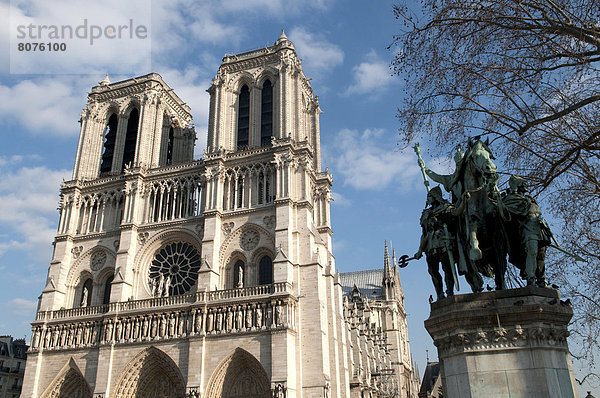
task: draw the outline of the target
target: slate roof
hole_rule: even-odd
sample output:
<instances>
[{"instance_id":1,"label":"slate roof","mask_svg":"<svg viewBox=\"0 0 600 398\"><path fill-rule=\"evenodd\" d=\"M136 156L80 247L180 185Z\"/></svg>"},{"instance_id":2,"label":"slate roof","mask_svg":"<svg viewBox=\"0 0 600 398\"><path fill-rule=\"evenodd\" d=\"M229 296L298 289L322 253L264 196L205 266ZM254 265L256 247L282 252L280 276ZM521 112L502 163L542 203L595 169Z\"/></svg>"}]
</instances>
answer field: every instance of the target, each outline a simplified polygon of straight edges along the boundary
<instances>
[{"instance_id":1,"label":"slate roof","mask_svg":"<svg viewBox=\"0 0 600 398\"><path fill-rule=\"evenodd\" d=\"M440 371L440 366L438 362L428 362L426 367L421 385L419 396L423 395L428 397L432 390L437 378Z\"/></svg>"},{"instance_id":2,"label":"slate roof","mask_svg":"<svg viewBox=\"0 0 600 398\"><path fill-rule=\"evenodd\" d=\"M340 273L340 280L342 287L343 294L350 297L354 285L356 285L360 291L361 295L370 299L379 299L384 297L384 291L382 286L384 269L373 269L371 270L364 270L344 273Z\"/></svg>"}]
</instances>

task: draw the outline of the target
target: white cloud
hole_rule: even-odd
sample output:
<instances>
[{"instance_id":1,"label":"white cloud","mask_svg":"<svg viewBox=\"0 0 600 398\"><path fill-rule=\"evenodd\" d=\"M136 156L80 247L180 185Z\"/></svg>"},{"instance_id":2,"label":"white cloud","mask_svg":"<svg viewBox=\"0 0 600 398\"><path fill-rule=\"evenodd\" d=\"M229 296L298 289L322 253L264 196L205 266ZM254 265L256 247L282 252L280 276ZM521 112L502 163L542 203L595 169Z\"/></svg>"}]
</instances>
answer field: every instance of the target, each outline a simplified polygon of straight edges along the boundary
<instances>
[{"instance_id":1,"label":"white cloud","mask_svg":"<svg viewBox=\"0 0 600 398\"><path fill-rule=\"evenodd\" d=\"M28 300L21 298L15 298L7 302L7 306L13 313L18 314L29 313L37 309L37 301Z\"/></svg>"},{"instance_id":2,"label":"white cloud","mask_svg":"<svg viewBox=\"0 0 600 398\"><path fill-rule=\"evenodd\" d=\"M382 142L385 135L383 130L377 129L367 129L361 134L355 130L343 129L338 133L335 141L336 145L332 152L336 172L342 175L344 185L349 185L357 189L378 190L383 189L393 182L401 185L406 189L411 189L414 185L415 180L420 174L414 156L410 153L401 153L396 151L387 144Z\"/></svg>"},{"instance_id":3,"label":"white cloud","mask_svg":"<svg viewBox=\"0 0 600 398\"><path fill-rule=\"evenodd\" d=\"M77 136L79 132L77 121L85 103L84 89L80 88L83 81L89 82L89 78L79 80L55 78L46 78L31 80L24 80L12 86L0 85L0 98L5 98L0 103L0 115L2 119L14 120L26 127L31 132L57 135L58 136Z\"/></svg>"},{"instance_id":4,"label":"white cloud","mask_svg":"<svg viewBox=\"0 0 600 398\"><path fill-rule=\"evenodd\" d=\"M345 196L337 192L332 192L333 204L335 205L344 206L348 206L352 203L350 199L349 199Z\"/></svg>"},{"instance_id":5,"label":"white cloud","mask_svg":"<svg viewBox=\"0 0 600 398\"><path fill-rule=\"evenodd\" d=\"M366 94L375 95L383 90L385 90L394 85L398 80L392 75L387 62L380 59L373 49L366 55L366 60L353 68L353 82L347 89L344 94L346 95L357 94Z\"/></svg>"},{"instance_id":6,"label":"white cloud","mask_svg":"<svg viewBox=\"0 0 600 398\"><path fill-rule=\"evenodd\" d=\"M340 47L331 43L319 35L308 32L304 27L295 27L287 35L294 44L298 54L302 54L303 68L307 75L314 74L320 74L324 72L329 71L344 61L344 53Z\"/></svg>"},{"instance_id":7,"label":"white cloud","mask_svg":"<svg viewBox=\"0 0 600 398\"><path fill-rule=\"evenodd\" d=\"M4 177L0 181L0 227L10 235L0 237L0 254L7 250L20 250L33 254L36 258L46 261L51 250L50 243L56 232L58 193L57 188L64 177L69 177L71 172L67 170L51 170L44 167L23 167L14 172L7 172L0 170Z\"/></svg>"}]
</instances>

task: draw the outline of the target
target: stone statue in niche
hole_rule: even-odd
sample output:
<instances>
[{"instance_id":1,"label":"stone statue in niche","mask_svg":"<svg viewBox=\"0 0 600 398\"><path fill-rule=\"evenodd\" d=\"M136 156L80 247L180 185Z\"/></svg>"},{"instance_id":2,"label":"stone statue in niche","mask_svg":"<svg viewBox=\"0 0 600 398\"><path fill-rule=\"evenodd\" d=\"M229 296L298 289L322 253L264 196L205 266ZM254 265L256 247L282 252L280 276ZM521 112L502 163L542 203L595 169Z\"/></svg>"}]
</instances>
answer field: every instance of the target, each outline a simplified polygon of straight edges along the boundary
<instances>
[{"instance_id":1,"label":"stone statue in niche","mask_svg":"<svg viewBox=\"0 0 600 398\"><path fill-rule=\"evenodd\" d=\"M148 320L147 316L146 318L145 316L142 325L142 338L144 338L145 339L148 335L149 327Z\"/></svg>"},{"instance_id":2,"label":"stone statue in niche","mask_svg":"<svg viewBox=\"0 0 600 398\"><path fill-rule=\"evenodd\" d=\"M238 330L244 329L243 328L243 315L241 306L239 306L237 307L236 316L236 325Z\"/></svg>"},{"instance_id":3,"label":"stone statue in niche","mask_svg":"<svg viewBox=\"0 0 600 398\"><path fill-rule=\"evenodd\" d=\"M213 331L214 321L213 322L214 313L213 315L213 310L209 309L207 313L206 328L207 333L209 333Z\"/></svg>"},{"instance_id":4,"label":"stone statue in niche","mask_svg":"<svg viewBox=\"0 0 600 398\"><path fill-rule=\"evenodd\" d=\"M139 329L140 325L139 322L139 318L136 317L134 323L132 340L136 341L139 337Z\"/></svg>"},{"instance_id":5,"label":"stone statue in niche","mask_svg":"<svg viewBox=\"0 0 600 398\"><path fill-rule=\"evenodd\" d=\"M92 329L91 342L92 344L96 344L98 341L100 330L100 325L98 322L94 322Z\"/></svg>"},{"instance_id":6,"label":"stone statue in niche","mask_svg":"<svg viewBox=\"0 0 600 398\"><path fill-rule=\"evenodd\" d=\"M48 348L50 343L50 338L52 330L50 327L48 330L47 328L44 338L44 348Z\"/></svg>"},{"instance_id":7,"label":"stone statue in niche","mask_svg":"<svg viewBox=\"0 0 600 398\"><path fill-rule=\"evenodd\" d=\"M244 267L240 265L240 266L237 267L238 278L238 282L236 288L243 288L244 286Z\"/></svg>"},{"instance_id":8,"label":"stone statue in niche","mask_svg":"<svg viewBox=\"0 0 600 398\"><path fill-rule=\"evenodd\" d=\"M283 305L280 303L279 302L276 306L276 322L277 326L279 326L283 325Z\"/></svg>"},{"instance_id":9,"label":"stone statue in niche","mask_svg":"<svg viewBox=\"0 0 600 398\"><path fill-rule=\"evenodd\" d=\"M167 323L164 315L161 315L160 318L159 337L165 337L166 333L166 323Z\"/></svg>"},{"instance_id":10,"label":"stone statue in niche","mask_svg":"<svg viewBox=\"0 0 600 398\"><path fill-rule=\"evenodd\" d=\"M231 331L233 322L233 312L231 307L228 307L227 309L226 322L226 329L228 332Z\"/></svg>"},{"instance_id":11,"label":"stone statue in niche","mask_svg":"<svg viewBox=\"0 0 600 398\"><path fill-rule=\"evenodd\" d=\"M221 308L217 309L216 320L215 330L218 332L221 331L222 327L223 319L223 314Z\"/></svg>"},{"instance_id":12,"label":"stone statue in niche","mask_svg":"<svg viewBox=\"0 0 600 398\"><path fill-rule=\"evenodd\" d=\"M84 323L82 326L82 339L81 344L85 345L88 343L89 331L89 327L88 323Z\"/></svg>"},{"instance_id":13,"label":"stone statue in niche","mask_svg":"<svg viewBox=\"0 0 600 398\"><path fill-rule=\"evenodd\" d=\"M60 344L61 347L65 346L66 342L67 334L66 327L63 326L61 329Z\"/></svg>"},{"instance_id":14,"label":"stone statue in niche","mask_svg":"<svg viewBox=\"0 0 600 398\"><path fill-rule=\"evenodd\" d=\"M76 334L75 345L79 346L81 344L82 340L82 327L79 325L78 324Z\"/></svg>"},{"instance_id":15,"label":"stone statue in niche","mask_svg":"<svg viewBox=\"0 0 600 398\"><path fill-rule=\"evenodd\" d=\"M52 339L52 345L53 347L57 347L58 345L59 332L58 328L55 328L53 332Z\"/></svg>"},{"instance_id":16,"label":"stone statue in niche","mask_svg":"<svg viewBox=\"0 0 600 398\"><path fill-rule=\"evenodd\" d=\"M158 321L157 321L156 317L153 316L151 320L150 334L151 332L150 338L156 338L158 326L157 325Z\"/></svg>"},{"instance_id":17,"label":"stone statue in niche","mask_svg":"<svg viewBox=\"0 0 600 398\"><path fill-rule=\"evenodd\" d=\"M39 347L40 333L40 329L38 328L36 328L33 335L32 340L32 347L33 349L37 349Z\"/></svg>"},{"instance_id":18,"label":"stone statue in niche","mask_svg":"<svg viewBox=\"0 0 600 398\"><path fill-rule=\"evenodd\" d=\"M67 334L68 332L68 339L67 337L68 342L68 346L72 346L73 345L74 337L74 326L72 325L70 325Z\"/></svg>"},{"instance_id":19,"label":"stone statue in niche","mask_svg":"<svg viewBox=\"0 0 600 398\"><path fill-rule=\"evenodd\" d=\"M175 318L173 314L172 313L169 317L169 325L168 330L169 336L174 336L175 334Z\"/></svg>"},{"instance_id":20,"label":"stone statue in niche","mask_svg":"<svg viewBox=\"0 0 600 398\"><path fill-rule=\"evenodd\" d=\"M118 319L116 322L115 329L115 334L114 339L117 343L118 342L121 340L121 336L122 324Z\"/></svg>"},{"instance_id":21,"label":"stone statue in niche","mask_svg":"<svg viewBox=\"0 0 600 398\"><path fill-rule=\"evenodd\" d=\"M129 318L128 317L125 321L126 325L125 326L125 335L124 339L125 341L129 341L131 337L131 328L132 320Z\"/></svg>"},{"instance_id":22,"label":"stone statue in niche","mask_svg":"<svg viewBox=\"0 0 600 398\"><path fill-rule=\"evenodd\" d=\"M82 307L87 307L88 303L88 298L89 294L87 286L84 286L82 292L82 297L80 305Z\"/></svg>"},{"instance_id":23,"label":"stone statue in niche","mask_svg":"<svg viewBox=\"0 0 600 398\"><path fill-rule=\"evenodd\" d=\"M195 324L195 332L197 333L201 333L202 329L202 315L203 317L202 311L197 311L195 317L196 315Z\"/></svg>"},{"instance_id":24,"label":"stone statue in niche","mask_svg":"<svg viewBox=\"0 0 600 398\"><path fill-rule=\"evenodd\" d=\"M253 311L251 306L247 306L249 307L246 307L246 328L248 328L248 329L252 327L252 319L253 321L252 311Z\"/></svg>"},{"instance_id":25,"label":"stone statue in niche","mask_svg":"<svg viewBox=\"0 0 600 398\"><path fill-rule=\"evenodd\" d=\"M178 325L178 329L177 334L180 336L184 335L184 321L185 323L184 314L182 313L179 314Z\"/></svg>"},{"instance_id":26,"label":"stone statue in niche","mask_svg":"<svg viewBox=\"0 0 600 398\"><path fill-rule=\"evenodd\" d=\"M260 304L257 306L256 313L256 327L258 328L262 328L262 314L263 316L262 304Z\"/></svg>"}]
</instances>

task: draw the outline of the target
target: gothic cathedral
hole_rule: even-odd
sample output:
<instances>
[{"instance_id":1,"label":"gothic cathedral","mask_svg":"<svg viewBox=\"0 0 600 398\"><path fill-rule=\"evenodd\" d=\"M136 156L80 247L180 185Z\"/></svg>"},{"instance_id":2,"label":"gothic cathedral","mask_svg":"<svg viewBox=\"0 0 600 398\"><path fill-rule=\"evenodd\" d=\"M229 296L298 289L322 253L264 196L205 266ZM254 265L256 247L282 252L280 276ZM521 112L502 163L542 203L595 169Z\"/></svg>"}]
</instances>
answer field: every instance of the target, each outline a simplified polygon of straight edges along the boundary
<instances>
[{"instance_id":1,"label":"gothic cathedral","mask_svg":"<svg viewBox=\"0 0 600 398\"><path fill-rule=\"evenodd\" d=\"M417 397L418 381L409 352L404 298L395 264L386 247L382 269L338 274L332 252L330 209L332 176L322 171L320 146L319 105L292 44L283 33L273 46L225 57L211 85L207 149L202 159L193 160L195 136L190 109L156 73L113 83L107 77L92 89L81 117L81 128L72 180L61 185L60 219L46 285L40 297L22 393L23 397L111 398L116 397L172 398L195 397Z\"/></svg>"}]
</instances>

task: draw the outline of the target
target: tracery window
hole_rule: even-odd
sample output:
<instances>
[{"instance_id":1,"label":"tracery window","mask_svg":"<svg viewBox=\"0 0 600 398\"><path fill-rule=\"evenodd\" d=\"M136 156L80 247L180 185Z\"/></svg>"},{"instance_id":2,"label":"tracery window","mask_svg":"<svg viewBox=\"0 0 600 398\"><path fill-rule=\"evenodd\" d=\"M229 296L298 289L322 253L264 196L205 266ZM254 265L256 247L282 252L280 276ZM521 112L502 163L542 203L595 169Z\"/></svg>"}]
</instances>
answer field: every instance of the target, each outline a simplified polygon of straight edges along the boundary
<instances>
[{"instance_id":1,"label":"tracery window","mask_svg":"<svg viewBox=\"0 0 600 398\"><path fill-rule=\"evenodd\" d=\"M184 294L190 291L196 283L198 279L198 272L201 266L201 259L199 251L192 245L186 242L174 242L168 244L157 250L150 266L148 283L151 290L151 294L155 297L161 297Z\"/></svg>"},{"instance_id":2,"label":"tracery window","mask_svg":"<svg viewBox=\"0 0 600 398\"><path fill-rule=\"evenodd\" d=\"M263 85L262 89L261 100L261 146L266 146L270 145L271 141L271 137L273 134L273 88L270 80L266 80Z\"/></svg>"},{"instance_id":3,"label":"tracery window","mask_svg":"<svg viewBox=\"0 0 600 398\"><path fill-rule=\"evenodd\" d=\"M112 163L113 159L116 136L118 123L118 119L117 115L113 113L109 118L106 128L106 132L104 138L103 151L101 160L100 171L101 174L110 173L112 169Z\"/></svg>"},{"instance_id":4,"label":"tracery window","mask_svg":"<svg viewBox=\"0 0 600 398\"><path fill-rule=\"evenodd\" d=\"M259 285L272 284L273 282L273 265L272 260L269 256L265 256L260 259L259 265Z\"/></svg>"},{"instance_id":5,"label":"tracery window","mask_svg":"<svg viewBox=\"0 0 600 398\"><path fill-rule=\"evenodd\" d=\"M247 85L243 85L240 91L238 99L238 107L237 150L240 150L248 147L249 141L249 130L250 108L250 96L249 89Z\"/></svg>"},{"instance_id":6,"label":"tracery window","mask_svg":"<svg viewBox=\"0 0 600 398\"><path fill-rule=\"evenodd\" d=\"M125 141L121 171L123 170L126 165L132 164L135 158L139 119L139 112L137 108L134 108L129 115L126 132Z\"/></svg>"}]
</instances>

